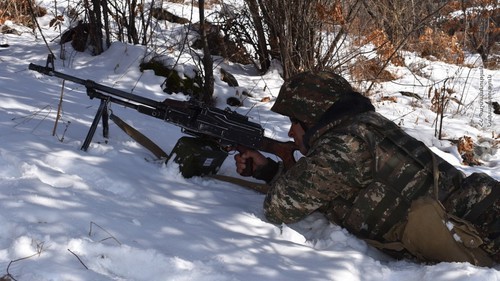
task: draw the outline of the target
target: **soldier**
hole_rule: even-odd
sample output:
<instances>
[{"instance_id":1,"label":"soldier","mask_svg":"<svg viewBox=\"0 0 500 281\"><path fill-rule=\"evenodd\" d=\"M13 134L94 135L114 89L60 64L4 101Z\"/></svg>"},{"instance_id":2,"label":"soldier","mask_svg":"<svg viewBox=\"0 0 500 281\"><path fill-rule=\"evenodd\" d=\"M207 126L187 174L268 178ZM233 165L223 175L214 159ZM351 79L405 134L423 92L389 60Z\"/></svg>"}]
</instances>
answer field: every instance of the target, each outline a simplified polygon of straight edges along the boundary
<instances>
[{"instance_id":1,"label":"soldier","mask_svg":"<svg viewBox=\"0 0 500 281\"><path fill-rule=\"evenodd\" d=\"M252 160L253 177L266 181L270 186L264 202L265 217L271 222L278 224L295 222L316 211L323 213L331 222L343 227L368 243L397 258L408 257L427 262L467 262L482 266L491 266L500 260L498 235L500 231L500 183L485 174L475 173L468 177L432 152L426 145L407 134L395 124L376 112L369 99L354 91L349 83L339 75L326 71L314 73L305 72L292 77L283 84L272 111L289 117L291 121L289 133L304 156L293 167L285 171L282 165L254 150L235 155L236 169L241 174L246 168L248 159Z\"/></svg>"}]
</instances>

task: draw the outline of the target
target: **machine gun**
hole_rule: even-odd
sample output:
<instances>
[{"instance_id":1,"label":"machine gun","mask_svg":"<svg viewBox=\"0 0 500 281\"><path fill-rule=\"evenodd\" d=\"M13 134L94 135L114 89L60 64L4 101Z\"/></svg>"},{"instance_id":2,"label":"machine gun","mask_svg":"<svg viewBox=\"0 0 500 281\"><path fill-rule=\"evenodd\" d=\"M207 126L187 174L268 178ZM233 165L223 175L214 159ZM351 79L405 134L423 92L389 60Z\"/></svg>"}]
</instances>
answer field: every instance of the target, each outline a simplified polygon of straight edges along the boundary
<instances>
[{"instance_id":1,"label":"machine gun","mask_svg":"<svg viewBox=\"0 0 500 281\"><path fill-rule=\"evenodd\" d=\"M107 113L109 103L115 103L135 110L139 112L162 120L180 127L183 133L206 139L207 138L213 139L219 145L225 149L235 149L242 152L248 149L255 149L277 155L283 161L285 168L289 168L295 163L294 152L297 148L293 142L281 142L264 136L264 131L260 124L249 121L247 117L229 109L222 110L218 108L207 106L197 101L180 101L168 99L161 102L102 85L90 80L83 79L55 71L54 66L53 56L49 55L45 66L29 63L29 69L49 76L53 76L85 86L90 99L100 99L100 105L81 149L87 151L100 120L102 119L104 136L107 137L108 128L108 117ZM252 163L248 161L247 170L243 175L250 175Z\"/></svg>"}]
</instances>

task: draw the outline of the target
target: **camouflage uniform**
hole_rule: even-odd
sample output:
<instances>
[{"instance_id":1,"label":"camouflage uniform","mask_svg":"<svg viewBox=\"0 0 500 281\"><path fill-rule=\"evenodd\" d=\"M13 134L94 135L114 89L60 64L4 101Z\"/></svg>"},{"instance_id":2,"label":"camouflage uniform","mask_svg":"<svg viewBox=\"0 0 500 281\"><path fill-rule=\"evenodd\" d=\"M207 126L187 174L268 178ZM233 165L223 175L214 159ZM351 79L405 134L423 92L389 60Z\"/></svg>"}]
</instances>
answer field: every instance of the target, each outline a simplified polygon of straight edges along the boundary
<instances>
[{"instance_id":1,"label":"camouflage uniform","mask_svg":"<svg viewBox=\"0 0 500 281\"><path fill-rule=\"evenodd\" d=\"M308 129L304 138L309 149L307 155L299 160L291 169L275 178L264 202L265 215L273 223L289 223L297 221L315 211L322 211L330 221L343 227L360 238L382 244L399 243L403 240L405 226L413 202L420 198L436 198L445 205L449 214L468 219L467 214L473 213L469 219L479 231L483 240L482 248L495 258L498 251L498 242L495 242L499 215L498 193L491 190L500 190L499 183L485 175L473 175L465 180L462 173L430 151L424 144L408 135L392 122L372 110L371 106L360 107L356 103L367 104L361 95L353 92L348 83L339 76L324 72L319 75L303 74L285 83L272 110L301 121ZM457 259L457 261L472 261L468 259ZM307 116L307 110L315 113ZM482 265L489 262L475 262ZM418 258L426 260L425 255Z\"/></svg>"}]
</instances>

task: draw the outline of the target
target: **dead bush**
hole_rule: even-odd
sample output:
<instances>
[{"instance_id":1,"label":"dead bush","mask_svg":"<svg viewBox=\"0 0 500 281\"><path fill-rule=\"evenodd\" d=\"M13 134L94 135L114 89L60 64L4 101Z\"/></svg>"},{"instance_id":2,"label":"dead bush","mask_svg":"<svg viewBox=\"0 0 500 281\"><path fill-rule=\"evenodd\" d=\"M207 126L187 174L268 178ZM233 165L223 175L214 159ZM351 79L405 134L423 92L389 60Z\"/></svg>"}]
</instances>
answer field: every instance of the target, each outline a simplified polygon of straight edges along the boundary
<instances>
[{"instance_id":1,"label":"dead bush","mask_svg":"<svg viewBox=\"0 0 500 281\"><path fill-rule=\"evenodd\" d=\"M11 0L9 1L0 1L0 24L6 23L5 21L9 20L18 24L26 26L32 28L34 27L30 8L31 2L28 0ZM33 7L33 12L35 17L40 17L48 14L46 9L35 4Z\"/></svg>"},{"instance_id":2,"label":"dead bush","mask_svg":"<svg viewBox=\"0 0 500 281\"><path fill-rule=\"evenodd\" d=\"M477 159L477 158L474 152L474 143L471 137L469 136L464 136L459 138L457 144L457 148L459 153L462 158L462 164L470 166L475 166L483 164Z\"/></svg>"},{"instance_id":3,"label":"dead bush","mask_svg":"<svg viewBox=\"0 0 500 281\"><path fill-rule=\"evenodd\" d=\"M245 48L240 44L231 39L230 37L223 34L225 30L225 26L215 24L207 22L206 21L204 26L211 55L220 56L234 62L242 64L252 64L252 59ZM190 46L195 49L202 49L202 39L198 39L193 42L194 43ZM192 25L193 30L201 33L200 26L197 22L197 24Z\"/></svg>"},{"instance_id":4,"label":"dead bush","mask_svg":"<svg viewBox=\"0 0 500 281\"><path fill-rule=\"evenodd\" d=\"M442 31L438 30L434 30L431 28L427 27L422 35L418 39L418 41L415 45L415 51L419 51L422 57L433 57L439 60L449 63L458 64L462 64L464 61L464 53L460 44L459 43L456 35L451 36Z\"/></svg>"},{"instance_id":5,"label":"dead bush","mask_svg":"<svg viewBox=\"0 0 500 281\"><path fill-rule=\"evenodd\" d=\"M364 57L359 57L356 61L350 68L350 73L355 81L373 81L382 82L395 80L396 78L393 74L384 68L384 62L377 58L368 59Z\"/></svg>"},{"instance_id":6,"label":"dead bush","mask_svg":"<svg viewBox=\"0 0 500 281\"><path fill-rule=\"evenodd\" d=\"M331 23L338 24L342 25L346 23L346 19L344 15L342 6L340 2L338 1L334 1L334 3L316 3L316 8L318 16L323 22L327 23Z\"/></svg>"},{"instance_id":7,"label":"dead bush","mask_svg":"<svg viewBox=\"0 0 500 281\"><path fill-rule=\"evenodd\" d=\"M359 44L364 45L371 43L375 46L376 52L380 57L381 61L389 61L393 64L397 66L404 66L404 59L396 53L396 49L384 31L380 29L376 29L370 33L361 40Z\"/></svg>"}]
</instances>

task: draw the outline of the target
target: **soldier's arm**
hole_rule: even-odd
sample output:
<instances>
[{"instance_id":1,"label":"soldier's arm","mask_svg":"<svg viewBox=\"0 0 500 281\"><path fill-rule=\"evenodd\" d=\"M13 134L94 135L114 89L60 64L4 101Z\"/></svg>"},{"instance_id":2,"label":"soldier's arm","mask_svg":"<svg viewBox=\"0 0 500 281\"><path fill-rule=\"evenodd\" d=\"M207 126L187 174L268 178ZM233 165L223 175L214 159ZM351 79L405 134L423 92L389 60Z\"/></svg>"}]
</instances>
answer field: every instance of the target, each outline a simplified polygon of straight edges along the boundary
<instances>
[{"instance_id":1,"label":"soldier's arm","mask_svg":"<svg viewBox=\"0 0 500 281\"><path fill-rule=\"evenodd\" d=\"M299 220L329 203L338 196L348 196L352 193L357 193L367 182L372 176L368 167L371 160L365 144L351 136L339 136L320 141L317 147L313 147L308 156L302 158L290 169L275 181L271 187L264 202L264 210L267 219L274 223L291 223Z\"/></svg>"}]
</instances>

